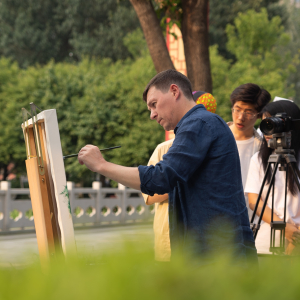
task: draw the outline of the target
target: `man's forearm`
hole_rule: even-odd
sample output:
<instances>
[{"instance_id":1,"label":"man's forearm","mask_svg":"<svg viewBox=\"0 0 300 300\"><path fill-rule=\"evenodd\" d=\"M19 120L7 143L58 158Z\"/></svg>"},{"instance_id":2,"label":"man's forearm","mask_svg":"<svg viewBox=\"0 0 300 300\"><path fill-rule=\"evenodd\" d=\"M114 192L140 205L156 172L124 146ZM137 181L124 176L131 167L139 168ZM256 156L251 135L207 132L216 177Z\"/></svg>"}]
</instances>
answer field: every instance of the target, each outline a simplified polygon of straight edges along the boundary
<instances>
[{"instance_id":1,"label":"man's forearm","mask_svg":"<svg viewBox=\"0 0 300 300\"><path fill-rule=\"evenodd\" d=\"M140 190L140 185L141 185L139 173L138 168L134 167L126 167L115 164L108 162L106 162L101 165L101 167L98 172L99 173L115 181L124 185L125 186L135 189Z\"/></svg>"},{"instance_id":2,"label":"man's forearm","mask_svg":"<svg viewBox=\"0 0 300 300\"><path fill-rule=\"evenodd\" d=\"M104 159L98 147L91 145L87 145L82 148L78 154L78 160L80 164L85 164L91 171L99 173L115 181L124 185L125 186L140 190L140 184L141 186L138 168L125 167L108 162Z\"/></svg>"}]
</instances>

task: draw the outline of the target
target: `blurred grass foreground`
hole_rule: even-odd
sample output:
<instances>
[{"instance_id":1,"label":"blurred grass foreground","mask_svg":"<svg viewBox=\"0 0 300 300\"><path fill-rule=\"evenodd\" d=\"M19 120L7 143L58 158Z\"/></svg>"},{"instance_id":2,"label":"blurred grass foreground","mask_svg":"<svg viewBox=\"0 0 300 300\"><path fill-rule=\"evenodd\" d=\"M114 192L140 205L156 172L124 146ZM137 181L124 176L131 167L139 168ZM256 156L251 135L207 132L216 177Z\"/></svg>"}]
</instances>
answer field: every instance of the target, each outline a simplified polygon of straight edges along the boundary
<instances>
[{"instance_id":1,"label":"blurred grass foreground","mask_svg":"<svg viewBox=\"0 0 300 300\"><path fill-rule=\"evenodd\" d=\"M42 270L39 263L19 268L9 267L0 269L0 300L13 299L74 299L147 299L151 300L166 299L270 299L294 299L299 298L300 289L299 278L300 263L298 258L284 257L266 257L260 258L260 266L259 271L255 268L246 269L234 264L226 256L218 257L217 263L204 267L195 267L195 262L188 257L180 256L170 263L161 263L153 261L153 251L147 243L129 243L120 251L111 251L95 255L81 254L66 261L59 259L52 263L47 270Z\"/></svg>"}]
</instances>

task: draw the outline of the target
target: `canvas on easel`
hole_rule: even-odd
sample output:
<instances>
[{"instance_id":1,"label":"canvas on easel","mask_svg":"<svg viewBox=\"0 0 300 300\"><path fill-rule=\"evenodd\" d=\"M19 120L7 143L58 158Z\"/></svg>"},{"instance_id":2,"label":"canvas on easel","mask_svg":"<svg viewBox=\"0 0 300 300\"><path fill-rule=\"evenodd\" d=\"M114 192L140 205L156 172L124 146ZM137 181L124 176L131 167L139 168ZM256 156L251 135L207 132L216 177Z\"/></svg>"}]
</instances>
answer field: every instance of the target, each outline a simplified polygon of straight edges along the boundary
<instances>
[{"instance_id":1,"label":"canvas on easel","mask_svg":"<svg viewBox=\"0 0 300 300\"><path fill-rule=\"evenodd\" d=\"M37 115L37 106L31 103L31 113L23 108L23 122L22 126L24 135L27 156L26 165L32 205L38 246L41 261L46 262L57 255L62 252L67 255L76 251L73 222L68 192L61 145L56 110L54 109L42 111Z\"/></svg>"}]
</instances>

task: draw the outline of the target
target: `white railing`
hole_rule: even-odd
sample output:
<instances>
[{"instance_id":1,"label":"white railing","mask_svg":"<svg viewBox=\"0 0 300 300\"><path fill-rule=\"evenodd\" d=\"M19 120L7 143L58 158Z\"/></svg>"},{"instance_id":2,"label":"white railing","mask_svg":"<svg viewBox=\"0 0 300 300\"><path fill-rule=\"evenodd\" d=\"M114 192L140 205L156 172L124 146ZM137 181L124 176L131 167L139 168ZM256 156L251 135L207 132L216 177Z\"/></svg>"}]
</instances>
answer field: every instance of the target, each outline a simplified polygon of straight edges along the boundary
<instances>
[{"instance_id":1,"label":"white railing","mask_svg":"<svg viewBox=\"0 0 300 300\"><path fill-rule=\"evenodd\" d=\"M67 184L73 217L74 227L92 226L96 227L111 224L124 224L138 222L148 222L153 220L154 211L154 207L145 205L141 192L133 189L102 188L100 182L93 182L92 187L88 188L75 187L74 182L68 182ZM34 219L32 213L29 188L11 188L10 182L3 180L0 184L0 232L6 232L20 230L34 230Z\"/></svg>"}]
</instances>

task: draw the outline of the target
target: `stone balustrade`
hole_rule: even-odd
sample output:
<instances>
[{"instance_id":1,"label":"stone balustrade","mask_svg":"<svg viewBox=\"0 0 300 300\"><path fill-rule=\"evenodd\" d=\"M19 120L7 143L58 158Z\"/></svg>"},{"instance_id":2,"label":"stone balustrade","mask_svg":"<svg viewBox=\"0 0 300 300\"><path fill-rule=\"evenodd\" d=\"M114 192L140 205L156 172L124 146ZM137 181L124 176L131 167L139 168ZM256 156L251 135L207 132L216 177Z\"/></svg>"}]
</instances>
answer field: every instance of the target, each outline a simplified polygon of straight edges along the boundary
<instances>
[{"instance_id":1,"label":"stone balustrade","mask_svg":"<svg viewBox=\"0 0 300 300\"><path fill-rule=\"evenodd\" d=\"M72 211L74 227L82 227L86 226L93 227L97 227L105 225L115 224L122 225L120 224L147 222L152 221L154 214L154 206L146 206L140 191L126 188L102 188L100 182L93 182L92 187L90 188L75 187L74 182L68 182L67 184ZM0 184L0 232L23 231L34 229L34 218L31 205L29 188L11 188L10 182L3 180Z\"/></svg>"}]
</instances>

